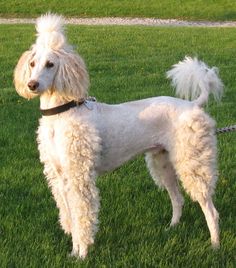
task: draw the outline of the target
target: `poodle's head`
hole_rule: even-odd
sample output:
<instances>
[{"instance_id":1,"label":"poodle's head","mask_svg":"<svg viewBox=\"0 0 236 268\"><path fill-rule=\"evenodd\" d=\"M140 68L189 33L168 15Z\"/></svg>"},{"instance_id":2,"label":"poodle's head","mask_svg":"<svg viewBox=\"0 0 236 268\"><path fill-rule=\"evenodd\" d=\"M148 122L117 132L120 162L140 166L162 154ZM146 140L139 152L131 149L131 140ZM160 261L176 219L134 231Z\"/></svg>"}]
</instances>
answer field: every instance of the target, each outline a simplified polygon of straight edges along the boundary
<instances>
[{"instance_id":1,"label":"poodle's head","mask_svg":"<svg viewBox=\"0 0 236 268\"><path fill-rule=\"evenodd\" d=\"M56 91L68 100L78 100L87 97L87 93L89 84L89 79L85 64L80 56L74 51L72 47L68 45L64 32L64 21L62 17L51 14L47 14L37 19L36 27L37 33L37 37L36 42L31 49L23 53L23 54L19 60L14 73L14 82L17 92L22 96L29 99L42 94L47 91L52 93Z\"/></svg>"}]
</instances>

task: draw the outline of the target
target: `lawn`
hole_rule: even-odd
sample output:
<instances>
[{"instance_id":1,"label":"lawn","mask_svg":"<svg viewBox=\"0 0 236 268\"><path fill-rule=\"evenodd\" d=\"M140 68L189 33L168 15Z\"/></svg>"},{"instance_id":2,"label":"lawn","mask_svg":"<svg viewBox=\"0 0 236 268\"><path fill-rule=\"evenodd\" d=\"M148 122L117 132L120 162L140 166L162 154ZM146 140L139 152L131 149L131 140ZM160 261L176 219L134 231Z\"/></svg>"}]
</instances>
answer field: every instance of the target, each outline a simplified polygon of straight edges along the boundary
<instances>
[{"instance_id":1,"label":"lawn","mask_svg":"<svg viewBox=\"0 0 236 268\"><path fill-rule=\"evenodd\" d=\"M88 257L85 261L77 261L67 255L71 249L71 240L60 229L57 218L58 212L44 178L38 156L35 133L40 115L38 110L39 100L27 101L21 98L15 93L12 83L12 73L17 60L23 51L30 47L34 38L34 25L0 25L0 178L0 267L7 267L217 267L235 267L236 263L236 166L235 162L236 148L235 133L223 134L218 137L219 158L219 180L216 191L215 204L220 214L221 248L217 251L211 250L208 230L201 209L185 195L185 204L181 223L174 229L167 228L171 218L171 206L166 192L159 190L151 179L146 169L143 157L139 157L117 170L98 179L97 183L101 193L100 228L94 245L90 250ZM105 27L69 26L68 31L70 42L78 46L78 50L87 64L91 81L90 95L95 95L99 101L115 103L159 95L174 95L165 74L170 66L187 55L197 56L208 63L219 67L221 77L225 84L225 92L222 103L218 105L211 101L205 110L217 121L218 127L236 123L236 112L235 76L236 70L235 45L235 29L171 28L137 27Z\"/></svg>"},{"instance_id":2,"label":"lawn","mask_svg":"<svg viewBox=\"0 0 236 268\"><path fill-rule=\"evenodd\" d=\"M54 0L41 1L35 0L7 0L9 1L0 0L0 17L34 17L49 11L60 13L70 17L102 17L111 16L118 17L116 16L127 17L149 17L162 18L166 19L171 18L191 20L217 20L221 21L228 20L236 20L236 2L231 0L207 0L209 1L201 0L157 0L122 0L118 1L112 0L101 1L95 0L86 1L82 0L66 0L62 1Z\"/></svg>"}]
</instances>

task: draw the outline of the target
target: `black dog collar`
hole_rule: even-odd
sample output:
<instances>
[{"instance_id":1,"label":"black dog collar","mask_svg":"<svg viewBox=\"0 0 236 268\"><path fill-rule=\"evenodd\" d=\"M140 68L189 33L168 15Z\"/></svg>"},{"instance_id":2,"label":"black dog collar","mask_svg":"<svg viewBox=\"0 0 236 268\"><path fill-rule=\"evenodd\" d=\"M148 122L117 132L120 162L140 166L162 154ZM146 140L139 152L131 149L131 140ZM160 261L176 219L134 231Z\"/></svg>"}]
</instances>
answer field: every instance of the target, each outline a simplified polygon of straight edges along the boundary
<instances>
[{"instance_id":1,"label":"black dog collar","mask_svg":"<svg viewBox=\"0 0 236 268\"><path fill-rule=\"evenodd\" d=\"M74 101L74 100L72 101L67 103L60 106L54 107L55 108L45 109L40 109L41 112L43 116L49 116L58 114L66 111L70 109L71 108L81 105L86 101L84 100L78 101Z\"/></svg>"}]
</instances>

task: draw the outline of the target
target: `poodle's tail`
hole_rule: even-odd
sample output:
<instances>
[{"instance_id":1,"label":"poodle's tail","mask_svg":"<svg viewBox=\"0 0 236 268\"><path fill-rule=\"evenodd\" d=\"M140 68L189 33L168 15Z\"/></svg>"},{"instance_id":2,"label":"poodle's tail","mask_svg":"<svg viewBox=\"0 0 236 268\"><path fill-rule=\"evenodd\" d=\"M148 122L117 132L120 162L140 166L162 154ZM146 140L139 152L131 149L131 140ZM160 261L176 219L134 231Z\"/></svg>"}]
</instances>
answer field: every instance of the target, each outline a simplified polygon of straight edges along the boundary
<instances>
[{"instance_id":1,"label":"poodle's tail","mask_svg":"<svg viewBox=\"0 0 236 268\"><path fill-rule=\"evenodd\" d=\"M189 99L193 101L200 106L204 105L208 100L209 94L212 93L216 101L220 101L223 91L223 84L218 75L218 70L216 67L210 68L203 62L198 60L197 58L185 57L185 59L177 64L173 65L172 69L167 72L167 78L172 79L172 84L176 89L176 94L180 97L185 99Z\"/></svg>"}]
</instances>

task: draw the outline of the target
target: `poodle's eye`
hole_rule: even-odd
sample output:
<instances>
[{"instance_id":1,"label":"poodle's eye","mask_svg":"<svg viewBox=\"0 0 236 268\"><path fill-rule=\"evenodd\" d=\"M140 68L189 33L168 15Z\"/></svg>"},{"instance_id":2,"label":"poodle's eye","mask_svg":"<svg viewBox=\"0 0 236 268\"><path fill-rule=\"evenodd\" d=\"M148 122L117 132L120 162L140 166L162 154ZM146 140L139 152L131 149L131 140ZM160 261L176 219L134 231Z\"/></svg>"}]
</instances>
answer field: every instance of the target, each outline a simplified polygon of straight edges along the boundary
<instances>
[{"instance_id":1,"label":"poodle's eye","mask_svg":"<svg viewBox=\"0 0 236 268\"><path fill-rule=\"evenodd\" d=\"M45 68L52 68L54 65L55 64L49 61L47 61L45 66L47 67Z\"/></svg>"},{"instance_id":2,"label":"poodle's eye","mask_svg":"<svg viewBox=\"0 0 236 268\"><path fill-rule=\"evenodd\" d=\"M35 62L33 60L31 63L30 61L30 66L33 68L35 66Z\"/></svg>"}]
</instances>

